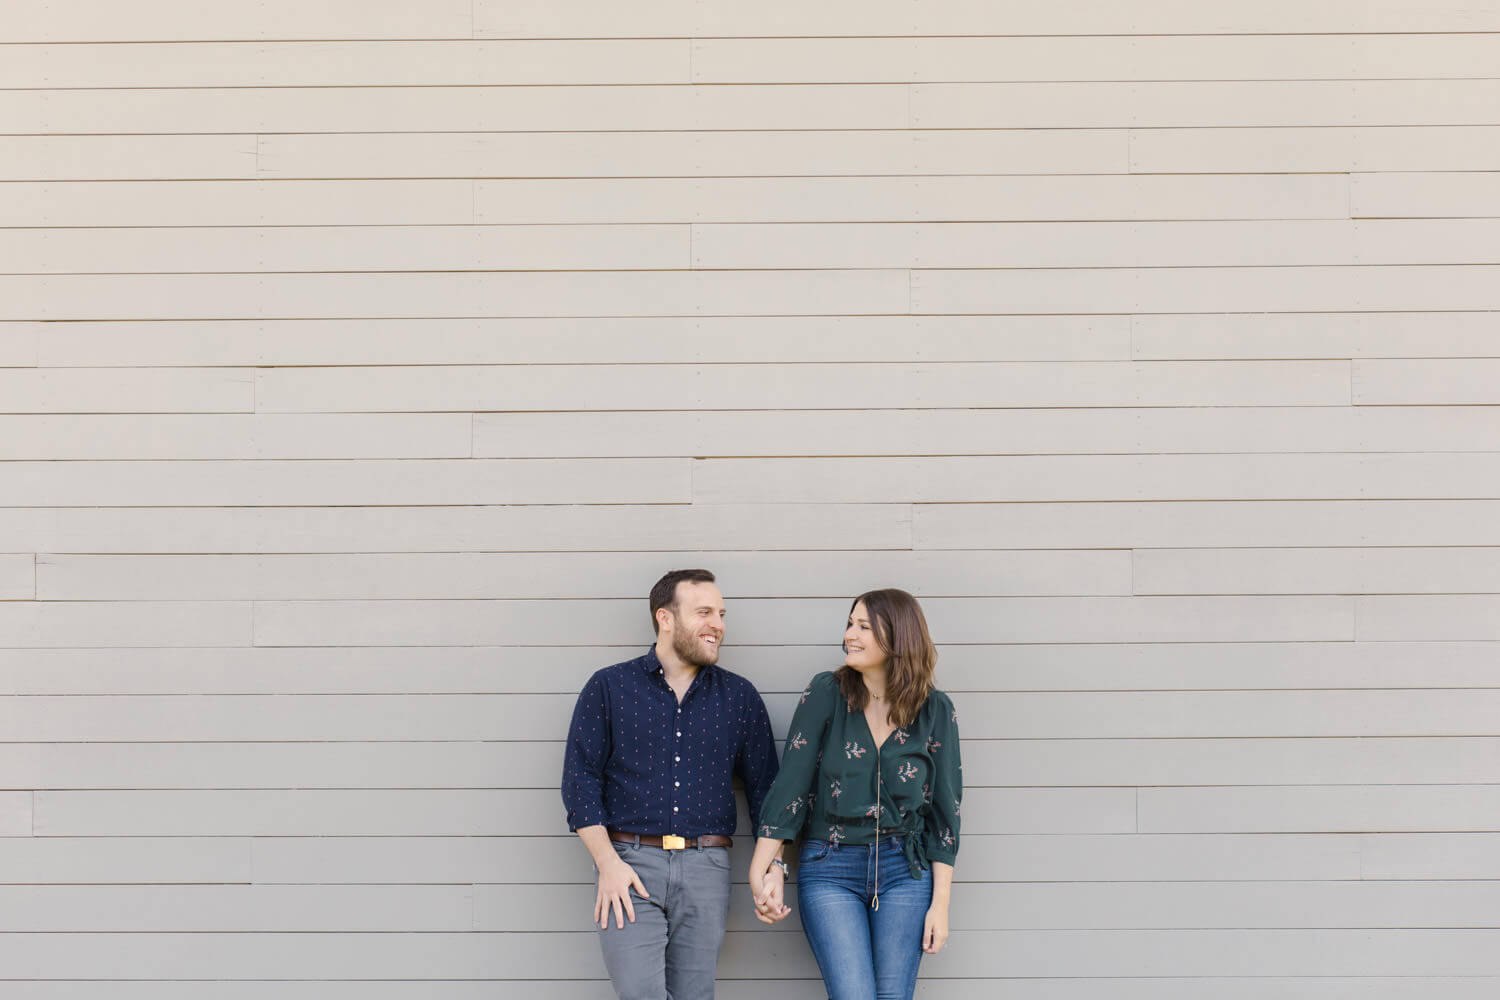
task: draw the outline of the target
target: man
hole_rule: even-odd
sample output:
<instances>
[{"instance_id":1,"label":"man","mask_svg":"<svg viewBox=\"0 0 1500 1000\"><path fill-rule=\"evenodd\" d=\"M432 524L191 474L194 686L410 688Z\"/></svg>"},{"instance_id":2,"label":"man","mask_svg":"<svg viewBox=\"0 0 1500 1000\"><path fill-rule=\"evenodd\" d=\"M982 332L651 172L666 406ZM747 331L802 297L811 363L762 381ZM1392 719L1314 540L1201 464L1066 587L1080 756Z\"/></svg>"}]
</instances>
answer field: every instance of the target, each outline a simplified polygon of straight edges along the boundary
<instances>
[{"instance_id":1,"label":"man","mask_svg":"<svg viewBox=\"0 0 1500 1000\"><path fill-rule=\"evenodd\" d=\"M589 680L576 703L566 746L562 790L568 823L591 854L599 876L594 911L606 968L621 1000L710 1000L714 995L716 964L725 929L730 893L729 845L737 822L733 775L744 780L752 828L778 767L765 703L748 680L715 665L725 630L723 600L711 572L695 569L669 572L651 589L649 601L657 640L643 656L599 670Z\"/></svg>"}]
</instances>

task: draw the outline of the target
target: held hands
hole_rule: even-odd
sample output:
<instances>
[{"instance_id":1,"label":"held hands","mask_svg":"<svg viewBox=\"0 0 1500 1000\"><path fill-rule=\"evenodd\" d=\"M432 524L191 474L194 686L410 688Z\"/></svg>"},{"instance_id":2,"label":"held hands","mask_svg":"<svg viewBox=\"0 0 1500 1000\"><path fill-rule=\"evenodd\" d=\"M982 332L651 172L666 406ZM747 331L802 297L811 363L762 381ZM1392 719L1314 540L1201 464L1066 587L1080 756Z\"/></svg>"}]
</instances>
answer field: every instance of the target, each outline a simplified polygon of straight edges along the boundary
<instances>
[{"instance_id":1,"label":"held hands","mask_svg":"<svg viewBox=\"0 0 1500 1000\"><path fill-rule=\"evenodd\" d=\"M790 914L791 909L784 904L784 875L779 866L769 865L767 869L758 873L752 869L749 875L749 882L755 903L757 919L766 924L775 924Z\"/></svg>"},{"instance_id":2,"label":"held hands","mask_svg":"<svg viewBox=\"0 0 1500 1000\"><path fill-rule=\"evenodd\" d=\"M948 910L945 904L934 903L928 910L925 917L923 936L923 951L928 954L937 954L945 945L949 935Z\"/></svg>"},{"instance_id":3,"label":"held hands","mask_svg":"<svg viewBox=\"0 0 1500 1000\"><path fill-rule=\"evenodd\" d=\"M613 863L608 862L599 870L598 887L594 912L594 918L601 930L607 927L611 909L615 918L617 928L623 929L625 915L631 923L635 921L635 915L629 892L633 888L643 898L650 898L642 882L631 866L616 856Z\"/></svg>"}]
</instances>

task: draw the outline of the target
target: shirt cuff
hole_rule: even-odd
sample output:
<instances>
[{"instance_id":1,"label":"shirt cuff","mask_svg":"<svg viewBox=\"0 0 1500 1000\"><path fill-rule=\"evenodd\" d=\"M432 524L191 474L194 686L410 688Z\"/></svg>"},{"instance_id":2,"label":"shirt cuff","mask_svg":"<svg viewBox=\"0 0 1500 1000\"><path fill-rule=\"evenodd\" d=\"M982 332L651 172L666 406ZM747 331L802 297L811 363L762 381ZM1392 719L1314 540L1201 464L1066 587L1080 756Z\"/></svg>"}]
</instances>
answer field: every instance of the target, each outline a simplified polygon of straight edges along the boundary
<instances>
[{"instance_id":1,"label":"shirt cuff","mask_svg":"<svg viewBox=\"0 0 1500 1000\"><path fill-rule=\"evenodd\" d=\"M935 849L929 847L926 852L928 861L944 863L950 866L956 866L957 849L949 850L941 848Z\"/></svg>"}]
</instances>

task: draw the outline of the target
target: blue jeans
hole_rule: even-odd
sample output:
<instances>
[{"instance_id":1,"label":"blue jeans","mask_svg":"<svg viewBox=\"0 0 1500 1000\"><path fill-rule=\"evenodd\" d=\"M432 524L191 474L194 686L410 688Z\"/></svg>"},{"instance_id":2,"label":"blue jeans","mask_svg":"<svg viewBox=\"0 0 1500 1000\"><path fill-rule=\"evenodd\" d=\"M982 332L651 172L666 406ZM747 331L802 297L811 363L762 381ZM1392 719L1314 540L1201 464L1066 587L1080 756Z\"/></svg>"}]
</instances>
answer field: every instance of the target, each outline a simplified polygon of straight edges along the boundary
<instances>
[{"instance_id":1,"label":"blue jeans","mask_svg":"<svg viewBox=\"0 0 1500 1000\"><path fill-rule=\"evenodd\" d=\"M878 845L850 845L811 840L804 843L800 852L797 891L803 927L821 971L830 1000L912 1000L921 957L925 916L932 899L932 872L923 870L913 879L899 841L889 837ZM878 858L879 909L870 908L876 886Z\"/></svg>"}]
</instances>

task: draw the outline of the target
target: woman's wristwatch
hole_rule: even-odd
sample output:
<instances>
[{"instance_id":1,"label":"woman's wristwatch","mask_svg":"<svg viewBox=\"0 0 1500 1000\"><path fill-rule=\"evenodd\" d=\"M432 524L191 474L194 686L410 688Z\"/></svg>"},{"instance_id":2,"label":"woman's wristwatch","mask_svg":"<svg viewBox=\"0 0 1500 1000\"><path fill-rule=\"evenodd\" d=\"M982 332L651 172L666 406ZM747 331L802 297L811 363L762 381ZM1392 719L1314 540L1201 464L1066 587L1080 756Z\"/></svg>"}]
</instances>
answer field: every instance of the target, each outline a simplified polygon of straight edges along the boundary
<instances>
[{"instance_id":1,"label":"woman's wristwatch","mask_svg":"<svg viewBox=\"0 0 1500 1000\"><path fill-rule=\"evenodd\" d=\"M790 874L788 865L781 858L773 858L769 864L779 867L782 870L784 877L789 878ZM769 872L769 866L767 870Z\"/></svg>"}]
</instances>

